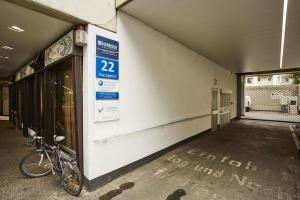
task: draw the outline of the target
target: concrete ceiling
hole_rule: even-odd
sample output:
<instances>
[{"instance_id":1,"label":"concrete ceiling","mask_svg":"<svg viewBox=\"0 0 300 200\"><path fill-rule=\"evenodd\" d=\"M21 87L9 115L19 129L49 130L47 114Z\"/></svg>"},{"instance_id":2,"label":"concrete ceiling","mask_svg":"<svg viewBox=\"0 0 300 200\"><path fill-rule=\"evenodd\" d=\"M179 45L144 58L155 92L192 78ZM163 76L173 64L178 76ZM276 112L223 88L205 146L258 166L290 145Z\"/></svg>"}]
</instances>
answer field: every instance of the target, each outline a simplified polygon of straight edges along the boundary
<instances>
[{"instance_id":1,"label":"concrete ceiling","mask_svg":"<svg viewBox=\"0 0 300 200\"><path fill-rule=\"evenodd\" d=\"M217 63L233 71L239 73L274 70L279 70L280 62L281 33L282 28L283 0L162 0L158 1L148 0L133 0L121 9L123 11L162 32ZM300 0L289 0L287 21L286 40L284 59L284 68L293 68L300 67Z\"/></svg>"},{"instance_id":2,"label":"concrete ceiling","mask_svg":"<svg viewBox=\"0 0 300 200\"><path fill-rule=\"evenodd\" d=\"M0 51L0 56L7 56L10 58L6 59L0 57L0 79L7 78L10 74L23 65L30 59L39 51L44 49L49 45L61 35L72 27L72 24L40 13L21 7L6 1L0 0ZM15 25L25 30L26 31L20 33L9 30L8 27L14 25ZM4 50L1 46L6 46L13 47L13 50Z\"/></svg>"}]
</instances>

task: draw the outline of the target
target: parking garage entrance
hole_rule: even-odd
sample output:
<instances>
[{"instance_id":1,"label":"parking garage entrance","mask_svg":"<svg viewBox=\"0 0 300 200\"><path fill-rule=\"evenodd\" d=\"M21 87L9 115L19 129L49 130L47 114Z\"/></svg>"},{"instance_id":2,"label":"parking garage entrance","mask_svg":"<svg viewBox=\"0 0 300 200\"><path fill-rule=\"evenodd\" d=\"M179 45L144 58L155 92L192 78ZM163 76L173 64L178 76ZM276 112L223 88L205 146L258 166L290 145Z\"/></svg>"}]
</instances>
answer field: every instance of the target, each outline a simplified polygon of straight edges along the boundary
<instances>
[{"instance_id":1,"label":"parking garage entrance","mask_svg":"<svg viewBox=\"0 0 300 200\"><path fill-rule=\"evenodd\" d=\"M299 107L300 93L300 89L299 85L300 81L300 70L299 72L279 73L260 74L256 74L246 75L242 77L242 97L244 97L242 103L242 118L253 119L268 120L277 121L296 122L300 122L300 111Z\"/></svg>"}]
</instances>

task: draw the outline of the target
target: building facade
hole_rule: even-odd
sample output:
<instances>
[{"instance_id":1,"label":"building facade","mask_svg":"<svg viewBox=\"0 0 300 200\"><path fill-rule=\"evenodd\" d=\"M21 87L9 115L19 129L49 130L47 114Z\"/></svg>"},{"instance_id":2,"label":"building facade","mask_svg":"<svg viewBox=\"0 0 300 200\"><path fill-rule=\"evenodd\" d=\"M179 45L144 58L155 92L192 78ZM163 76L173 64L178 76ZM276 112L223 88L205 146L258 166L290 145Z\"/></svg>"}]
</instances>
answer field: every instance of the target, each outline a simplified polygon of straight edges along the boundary
<instances>
[{"instance_id":1,"label":"building facade","mask_svg":"<svg viewBox=\"0 0 300 200\"><path fill-rule=\"evenodd\" d=\"M112 0L83 2L78 0L69 5L68 1L55 1L31 0L26 3L36 5L43 12L49 12L57 17L71 21L81 22L81 26L76 25L39 53L32 61L15 72L10 85L12 102L10 107L15 124L23 129L23 134L27 135L27 128L35 128L50 144L53 133L67 137L64 145L66 150L77 155L79 165L84 175L86 184L91 190L152 159L174 145L191 137L202 133L211 129L214 124L218 125L236 117L237 99L237 78L235 74L183 45L175 40L121 11L116 10L118 6L124 5L127 1L116 1ZM85 31L82 35L84 44L76 43L78 31Z\"/></svg>"}]
</instances>

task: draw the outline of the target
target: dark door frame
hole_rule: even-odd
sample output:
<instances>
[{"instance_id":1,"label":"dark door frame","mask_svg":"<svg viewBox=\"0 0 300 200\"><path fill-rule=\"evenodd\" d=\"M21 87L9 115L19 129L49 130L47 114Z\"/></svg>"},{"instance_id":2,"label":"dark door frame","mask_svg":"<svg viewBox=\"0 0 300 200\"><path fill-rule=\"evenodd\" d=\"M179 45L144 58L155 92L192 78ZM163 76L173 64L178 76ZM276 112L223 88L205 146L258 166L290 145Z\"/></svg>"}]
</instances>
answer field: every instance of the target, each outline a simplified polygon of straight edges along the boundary
<instances>
[{"instance_id":1,"label":"dark door frame","mask_svg":"<svg viewBox=\"0 0 300 200\"><path fill-rule=\"evenodd\" d=\"M75 127L77 138L77 147L76 152L78 162L78 166L82 173L83 173L83 125L83 90L82 92L83 84L83 61L81 56L74 56L72 60L73 64L72 63L73 81L74 92L75 110L75 114L74 112L76 124L75 122Z\"/></svg>"}]
</instances>

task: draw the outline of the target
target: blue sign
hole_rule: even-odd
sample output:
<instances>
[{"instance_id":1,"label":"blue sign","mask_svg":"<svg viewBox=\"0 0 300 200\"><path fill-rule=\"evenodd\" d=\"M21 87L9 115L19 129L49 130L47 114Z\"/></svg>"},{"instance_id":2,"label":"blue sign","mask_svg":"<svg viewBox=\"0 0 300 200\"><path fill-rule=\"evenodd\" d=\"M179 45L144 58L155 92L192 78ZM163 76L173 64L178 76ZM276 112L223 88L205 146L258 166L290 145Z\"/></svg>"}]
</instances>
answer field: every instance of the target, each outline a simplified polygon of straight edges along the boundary
<instances>
[{"instance_id":1,"label":"blue sign","mask_svg":"<svg viewBox=\"0 0 300 200\"><path fill-rule=\"evenodd\" d=\"M117 92L96 92L96 100L119 100L119 93Z\"/></svg>"},{"instance_id":2,"label":"blue sign","mask_svg":"<svg viewBox=\"0 0 300 200\"><path fill-rule=\"evenodd\" d=\"M117 41L113 40L97 35L96 38L96 56L99 57L103 57L112 59L117 60L119 59L119 44Z\"/></svg>"},{"instance_id":3,"label":"blue sign","mask_svg":"<svg viewBox=\"0 0 300 200\"><path fill-rule=\"evenodd\" d=\"M96 82L94 87L98 89L95 90L95 112L94 110L95 117L95 121L102 121L115 120L119 119L119 57L119 42L111 39L96 35L96 53L95 60L96 65L95 76L96 76L95 80Z\"/></svg>"},{"instance_id":4,"label":"blue sign","mask_svg":"<svg viewBox=\"0 0 300 200\"><path fill-rule=\"evenodd\" d=\"M118 80L119 78L119 62L117 61L105 58L101 58L97 57L96 60L96 78L110 79L114 80Z\"/></svg>"}]
</instances>

